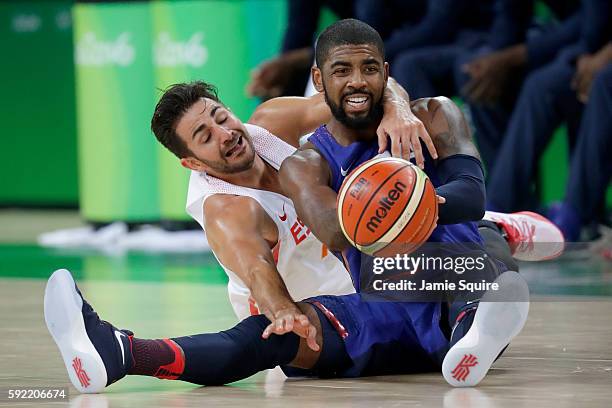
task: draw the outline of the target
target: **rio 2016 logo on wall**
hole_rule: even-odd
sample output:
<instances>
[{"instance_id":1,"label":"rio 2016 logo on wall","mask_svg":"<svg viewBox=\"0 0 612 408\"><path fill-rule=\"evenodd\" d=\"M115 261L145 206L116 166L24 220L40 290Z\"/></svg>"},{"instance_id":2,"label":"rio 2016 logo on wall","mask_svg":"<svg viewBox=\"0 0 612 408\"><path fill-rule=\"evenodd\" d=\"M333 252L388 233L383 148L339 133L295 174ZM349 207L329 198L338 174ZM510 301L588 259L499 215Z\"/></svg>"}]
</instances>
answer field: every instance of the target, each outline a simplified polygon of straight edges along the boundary
<instances>
[{"instance_id":1,"label":"rio 2016 logo on wall","mask_svg":"<svg viewBox=\"0 0 612 408\"><path fill-rule=\"evenodd\" d=\"M203 32L195 32L188 40L183 42L173 40L168 32L160 32L158 35L154 45L154 60L156 65L160 67L172 67L184 65L188 65L194 67L201 67L208 61L208 49L202 44L204 36Z\"/></svg>"},{"instance_id":2,"label":"rio 2016 logo on wall","mask_svg":"<svg viewBox=\"0 0 612 408\"><path fill-rule=\"evenodd\" d=\"M42 20L40 16L36 14L20 14L15 16L12 20L12 27L14 32L20 33L35 32L40 29L42 24Z\"/></svg>"},{"instance_id":3,"label":"rio 2016 logo on wall","mask_svg":"<svg viewBox=\"0 0 612 408\"><path fill-rule=\"evenodd\" d=\"M135 58L135 49L130 40L130 32L122 32L115 40L107 41L98 39L95 33L91 32L87 32L81 37L76 46L75 58L78 65L87 66L101 66L110 65L127 66L131 65Z\"/></svg>"}]
</instances>

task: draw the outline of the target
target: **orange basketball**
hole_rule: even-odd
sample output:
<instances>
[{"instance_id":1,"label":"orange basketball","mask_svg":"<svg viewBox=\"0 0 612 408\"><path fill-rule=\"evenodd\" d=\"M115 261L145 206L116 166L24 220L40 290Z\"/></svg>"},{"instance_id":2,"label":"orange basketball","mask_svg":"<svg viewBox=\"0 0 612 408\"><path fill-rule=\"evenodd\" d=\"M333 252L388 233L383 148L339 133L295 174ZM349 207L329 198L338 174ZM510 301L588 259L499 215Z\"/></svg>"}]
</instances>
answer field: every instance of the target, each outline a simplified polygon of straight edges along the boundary
<instances>
[{"instance_id":1,"label":"orange basketball","mask_svg":"<svg viewBox=\"0 0 612 408\"><path fill-rule=\"evenodd\" d=\"M408 161L399 158L385 157L370 160L362 164L350 173L342 185L338 194L337 210L342 231L351 244L366 254L377 256L390 256L409 253L415 250L428 239L436 224L438 207L435 189L426 174L419 168Z\"/></svg>"}]
</instances>

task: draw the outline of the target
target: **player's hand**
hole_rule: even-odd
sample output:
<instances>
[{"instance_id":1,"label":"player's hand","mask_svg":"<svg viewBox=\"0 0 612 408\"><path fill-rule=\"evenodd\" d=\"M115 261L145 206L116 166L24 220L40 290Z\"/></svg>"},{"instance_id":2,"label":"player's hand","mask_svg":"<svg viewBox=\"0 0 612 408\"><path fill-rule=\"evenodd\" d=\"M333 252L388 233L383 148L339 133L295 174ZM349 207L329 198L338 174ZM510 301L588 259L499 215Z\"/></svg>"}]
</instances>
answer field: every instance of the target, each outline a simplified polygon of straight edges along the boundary
<instances>
[{"instance_id":1,"label":"player's hand","mask_svg":"<svg viewBox=\"0 0 612 408\"><path fill-rule=\"evenodd\" d=\"M393 102L391 109L385 107L385 114L377 130L379 149L378 154L384 152L387 148L388 139L391 139L391 153L393 157L399 157L410 160L411 150L414 154L416 163L420 168L424 168L424 157L421 146L421 139L424 143L433 159L437 159L437 152L430 136L421 121L414 115L408 102L402 101L400 102Z\"/></svg>"},{"instance_id":2,"label":"player's hand","mask_svg":"<svg viewBox=\"0 0 612 408\"><path fill-rule=\"evenodd\" d=\"M471 78L469 82L465 85L462 91L468 98L471 102L487 105L491 105L499 101L507 86L509 78L512 76L514 69L521 66L524 62L526 50L524 46L519 45L511 47L480 56L476 58L462 67L463 71L467 73Z\"/></svg>"},{"instance_id":3,"label":"player's hand","mask_svg":"<svg viewBox=\"0 0 612 408\"><path fill-rule=\"evenodd\" d=\"M492 104L498 101L504 91L506 83L510 73L509 69L499 51L477 58L464 66L464 72L467 72L471 77L470 81L464 87L463 91L472 102L488 105Z\"/></svg>"},{"instance_id":4,"label":"player's hand","mask_svg":"<svg viewBox=\"0 0 612 408\"><path fill-rule=\"evenodd\" d=\"M280 95L288 79L286 73L284 61L282 57L278 57L265 61L251 71L251 77L249 82L246 87L247 96L265 98L272 98Z\"/></svg>"},{"instance_id":5,"label":"player's hand","mask_svg":"<svg viewBox=\"0 0 612 408\"><path fill-rule=\"evenodd\" d=\"M291 332L293 332L299 336L306 339L308 347L314 351L319 351L320 347L316 342L316 337L317 331L314 325L309 321L308 317L304 314L296 307L291 307L293 308L284 309L276 313L271 322L262 333L262 338L267 339L273 334L282 335Z\"/></svg>"},{"instance_id":6,"label":"player's hand","mask_svg":"<svg viewBox=\"0 0 612 408\"><path fill-rule=\"evenodd\" d=\"M602 57L602 53L592 54L586 54L582 55L577 59L576 68L576 72L571 83L572 88L576 91L577 97L582 103L587 103L593 80L597 73L606 66L607 60Z\"/></svg>"},{"instance_id":7,"label":"player's hand","mask_svg":"<svg viewBox=\"0 0 612 408\"><path fill-rule=\"evenodd\" d=\"M248 96L266 99L281 96L284 91L295 76L308 69L311 63L312 55L310 46L286 52L276 57L263 62L254 69L251 73L251 78L246 87L246 92Z\"/></svg>"}]
</instances>

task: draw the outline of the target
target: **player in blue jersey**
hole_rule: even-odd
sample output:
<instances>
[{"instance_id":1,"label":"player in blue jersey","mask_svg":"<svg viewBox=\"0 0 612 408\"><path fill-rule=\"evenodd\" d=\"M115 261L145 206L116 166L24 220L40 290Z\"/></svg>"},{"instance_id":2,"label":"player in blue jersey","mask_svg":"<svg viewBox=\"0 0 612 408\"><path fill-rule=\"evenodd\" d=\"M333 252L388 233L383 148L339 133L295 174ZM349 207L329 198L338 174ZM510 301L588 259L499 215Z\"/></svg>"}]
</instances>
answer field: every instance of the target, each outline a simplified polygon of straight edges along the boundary
<instances>
[{"instance_id":1,"label":"player in blue jersey","mask_svg":"<svg viewBox=\"0 0 612 408\"><path fill-rule=\"evenodd\" d=\"M129 330L120 329L101 319L85 300L68 271L59 269L50 277L45 294L45 317L47 325L59 348L73 384L80 392L97 392L127 375L146 375L207 385L225 384L245 378L259 371L280 365L289 374L328 377L345 377L407 373L442 370L446 381L455 386L475 385L482 380L498 354L521 329L527 317L528 293L525 283L515 272L503 272L494 282L500 290L487 292L479 304L465 305L455 311L442 302L366 302L359 293L342 296L318 296L295 303L281 290L282 301L300 311L291 323L273 314L269 320L265 315L250 316L227 331L155 340L135 338ZM464 192L460 183L473 176L449 176L440 162L459 156L467 161L466 175L480 165L460 115L446 100L434 99L415 104L415 110L436 137L438 194L446 198L445 206L451 210L457 205L453 203ZM324 55L334 55L334 50L347 51L351 66L356 60L353 55L368 54L364 70L373 80L348 95L345 111L349 117L380 117L380 108L377 103L383 95L387 69L383 61L380 37L371 27L351 20L334 24L325 32L345 39L343 44L334 46L328 41ZM233 136L249 138L238 119L226 109L222 116L211 115L210 111L219 105L207 97L195 98L206 106L194 103L166 119L169 129L189 147L192 135L178 130L192 127L187 119L192 116L212 130L200 149L220 154L237 141ZM321 193L336 194L330 184L332 170L329 163L328 171L302 174L306 189L313 189L312 204L324 210L320 216L327 217L331 211ZM442 228L436 233L439 239L462 244L464 239L471 239L482 252L482 242L473 226L467 225L461 228ZM322 165L324 160L311 144L299 153L286 170L306 159ZM342 92L334 94L328 85L325 96L334 116L330 125L343 116L338 107ZM356 133L367 150L372 137L371 124L368 118ZM270 264L269 249L263 244L261 251L252 253L255 260ZM228 242L238 255L248 243L246 236L239 244ZM343 144L345 135L328 126L335 140ZM481 178L477 175L472 177L474 192L480 189ZM489 264L489 271L500 274L503 264ZM315 233L325 240L333 236L318 228ZM348 163L341 162L337 172L341 174L348 170ZM452 212L441 215L440 224L456 215ZM321 60L320 76L327 72L327 61ZM298 211L304 211L305 204L297 197ZM417 157L422 154L420 145L413 145ZM343 243L328 240L337 250ZM440 124L435 120L438 114L447 119ZM426 170L433 158L425 156ZM476 211L464 217L477 219ZM293 178L288 177L284 184L289 185ZM327 136L320 131L313 137ZM312 182L319 177L323 181L318 184ZM328 221L337 225L335 216ZM323 48L326 42L319 40L319 46ZM219 151L225 140L227 147Z\"/></svg>"},{"instance_id":2,"label":"player in blue jersey","mask_svg":"<svg viewBox=\"0 0 612 408\"><path fill-rule=\"evenodd\" d=\"M382 153L376 129L383 115L383 95L388 79L389 66L384 60L383 45L374 29L369 31L367 25L356 20L345 20L330 27L319 37L317 47L317 67L313 68L313 79L318 91L323 92L333 115L330 121L316 130L307 143L293 156L284 161L280 174L284 191L292 199L301 218L319 239L333 249L344 254L355 285L359 289L362 255L357 249L351 246L342 233L336 213L336 197L344 179L352 169ZM478 153L461 112L453 102L446 98L440 97L414 101L412 110L424 124L434 143L437 153L435 157L420 146L401 146L406 153L411 148L423 151L425 158L424 164L420 163L436 188L440 203L438 226L428 241L454 243L457 248L469 242L471 249L485 249L475 221L481 221L484 214L485 193L483 172Z\"/></svg>"},{"instance_id":3,"label":"player in blue jersey","mask_svg":"<svg viewBox=\"0 0 612 408\"><path fill-rule=\"evenodd\" d=\"M293 201L299 216L318 238L343 259L358 292L372 292L372 260L350 244L342 232L337 215L337 194L347 174L362 163L384 152L376 130L383 115L383 95L389 76L389 65L385 62L383 42L377 32L366 24L357 20L341 20L326 29L318 38L316 52L317 66L311 71L316 90L324 94L333 116L328 123L318 128L295 154L283 162L280 172L282 189ZM424 146L400 146L404 152L422 150L425 157L424 163L419 163L435 186L439 201L439 221L427 242L439 244L428 251L426 255L487 257L486 267L471 279L491 281L510 268L502 261L508 259L509 252L500 233L488 238L488 252L477 225L484 215L485 197L484 176L479 156L462 113L449 98L438 97L419 100L412 103L412 110L423 123L433 141L436 153L433 157ZM412 325L421 343L411 344L412 338L399 334L394 341L424 347L423 339L441 329L450 336L450 346L470 329L471 323L479 314L478 302L485 290L450 294L447 301L424 303L414 302L422 299L411 293L399 307L406 316L430 307L435 315L442 317L437 325ZM398 305L382 304L376 320L394 319ZM372 342L386 342L389 334L372 331ZM516 327L509 325L507 333L501 330L499 336L509 340L516 332ZM447 369L455 369L458 353L450 353ZM372 320L373 313L361 317L357 311L356 320ZM364 349L354 350L347 344L349 354L364 353ZM452 373L444 372L446 379L453 383ZM338 305L341 310L354 306ZM512 279L522 280L515 272ZM495 319L495 313L488 313L489 318ZM501 313L497 318L503 320Z\"/></svg>"}]
</instances>

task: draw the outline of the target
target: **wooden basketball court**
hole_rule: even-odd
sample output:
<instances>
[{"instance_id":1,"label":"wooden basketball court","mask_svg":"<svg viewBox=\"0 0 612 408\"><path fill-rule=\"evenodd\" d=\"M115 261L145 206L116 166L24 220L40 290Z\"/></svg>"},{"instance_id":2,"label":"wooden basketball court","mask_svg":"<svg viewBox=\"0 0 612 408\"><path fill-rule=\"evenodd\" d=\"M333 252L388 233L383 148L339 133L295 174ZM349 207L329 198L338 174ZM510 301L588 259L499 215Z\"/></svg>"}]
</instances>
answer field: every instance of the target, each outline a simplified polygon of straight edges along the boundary
<instances>
[{"instance_id":1,"label":"wooden basketball court","mask_svg":"<svg viewBox=\"0 0 612 408\"><path fill-rule=\"evenodd\" d=\"M523 265L522 272L530 284L532 300L529 320L525 328L479 386L471 389L452 389L439 374L379 377L339 380L284 379L277 370L259 374L230 386L206 387L142 377L129 377L109 387L104 394L80 395L71 387L58 351L46 329L43 316L43 296L46 279L55 268L68 267L75 275L84 294L102 318L121 328L133 330L138 337L164 337L185 335L228 328L235 323L223 281L209 255L165 255L143 254L105 255L95 251L44 250L29 242L8 243L6 237L0 247L0 387L3 392L0 406L99 407L196 407L207 406L290 407L351 406L361 407L394 406L495 407L608 407L612 397L612 263L595 257ZM69 394L65 400L8 401L6 397L8 388L54 388L68 387Z\"/></svg>"}]
</instances>

